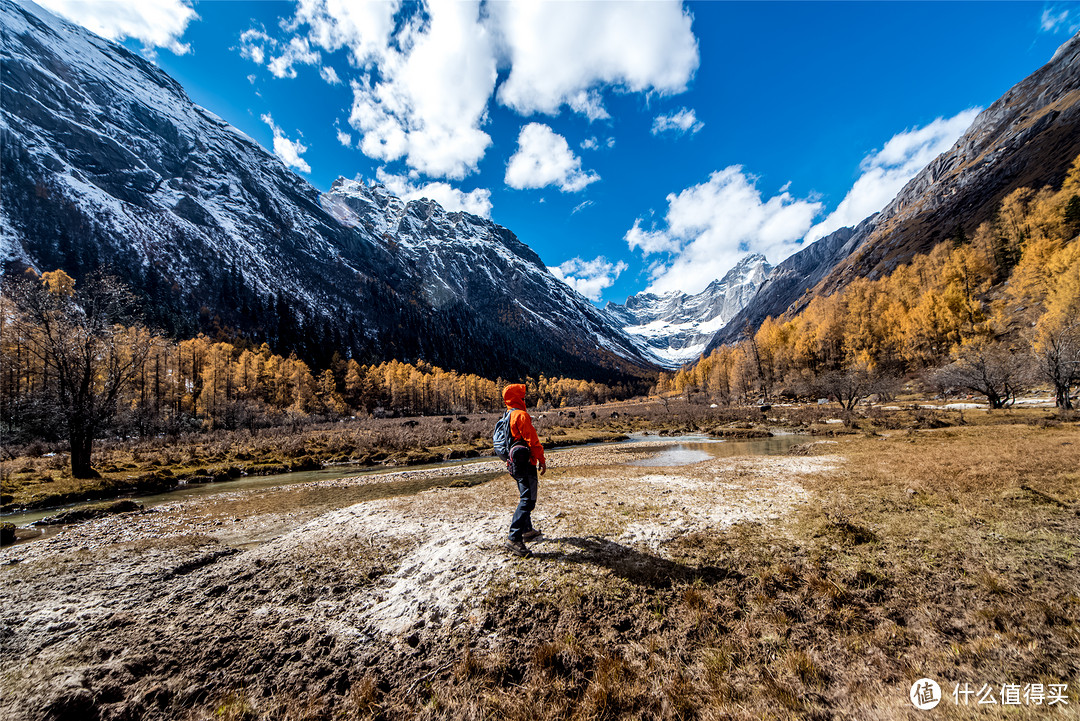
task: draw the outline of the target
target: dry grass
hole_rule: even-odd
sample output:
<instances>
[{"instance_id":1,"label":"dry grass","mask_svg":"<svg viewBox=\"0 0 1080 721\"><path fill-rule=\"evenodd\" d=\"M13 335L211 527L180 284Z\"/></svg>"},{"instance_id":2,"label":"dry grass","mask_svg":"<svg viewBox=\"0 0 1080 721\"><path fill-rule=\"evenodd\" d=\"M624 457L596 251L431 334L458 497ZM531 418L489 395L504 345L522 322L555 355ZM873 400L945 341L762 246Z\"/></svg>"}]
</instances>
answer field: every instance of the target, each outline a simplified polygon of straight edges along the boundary
<instances>
[{"instance_id":1,"label":"dry grass","mask_svg":"<svg viewBox=\"0 0 1080 721\"><path fill-rule=\"evenodd\" d=\"M1042 410L985 413L906 409L896 415L854 419L862 429L827 446L809 446L804 452L837 454L847 459L839 467L799 478L813 498L781 522L746 523L688 534L654 552L587 539L624 522L617 513L646 514L648 498L635 505L630 482L611 495L586 497L572 486L572 472L553 469L547 490L563 482L571 526L581 518L581 550L572 561L513 561L507 579L486 589L484 622L477 628L423 632L418 649L382 650L379 664L349 667L349 684L337 692L282 689L281 696L254 698L226 686L194 718L323 719L662 719L915 718L906 693L915 678L935 677L948 695L954 683L1068 683L1072 714L1080 702L1080 426ZM333 569L358 569L360 561L323 558L293 583L296 603L317 603L321 586L358 581L333 576ZM953 706L948 697L935 713L942 718L972 718L989 714ZM471 494L497 494L490 483L440 502L477 502ZM1009 718L1046 718L1047 708L1019 706ZM620 471L574 468L573 474L608 473L613 491ZM818 423L828 411L809 409L804 423ZM591 419L564 430L588 433ZM621 411L618 424L644 423Z\"/></svg>"},{"instance_id":2,"label":"dry grass","mask_svg":"<svg viewBox=\"0 0 1080 721\"><path fill-rule=\"evenodd\" d=\"M495 652L468 651L454 673L433 681L420 699L392 685L382 693L377 718L603 719L608 718L896 718L914 713L905 696L913 680L925 676L937 679L948 696L954 683L1069 683L1072 708L1080 704L1080 557L1080 437L1075 426L992 425L841 440L840 453L849 459L843 470L808 481L818 498L782 528L743 523L721 534L700 534L678 541L662 578L651 567L639 579L631 569L581 566L554 589L493 588L489 601L501 643ZM977 710L954 707L949 696L938 710L946 718L974 718ZM1043 718L1047 708L1020 706L1009 717Z\"/></svg>"}]
</instances>

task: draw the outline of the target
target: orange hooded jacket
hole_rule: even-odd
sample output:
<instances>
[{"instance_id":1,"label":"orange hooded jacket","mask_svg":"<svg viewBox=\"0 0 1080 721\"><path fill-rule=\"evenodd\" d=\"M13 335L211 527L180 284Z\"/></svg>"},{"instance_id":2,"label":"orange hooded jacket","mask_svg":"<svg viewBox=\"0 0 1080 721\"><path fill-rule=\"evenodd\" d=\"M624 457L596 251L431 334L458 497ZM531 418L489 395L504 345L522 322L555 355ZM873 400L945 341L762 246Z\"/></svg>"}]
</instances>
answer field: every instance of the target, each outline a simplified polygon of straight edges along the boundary
<instances>
[{"instance_id":1,"label":"orange hooded jacket","mask_svg":"<svg viewBox=\"0 0 1080 721\"><path fill-rule=\"evenodd\" d=\"M531 450L531 464L535 466L538 462L546 464L543 448L525 406L525 398L528 388L523 384L511 384L504 389L503 396L505 405L512 410L510 425L511 436L515 439L523 439L529 446Z\"/></svg>"}]
</instances>

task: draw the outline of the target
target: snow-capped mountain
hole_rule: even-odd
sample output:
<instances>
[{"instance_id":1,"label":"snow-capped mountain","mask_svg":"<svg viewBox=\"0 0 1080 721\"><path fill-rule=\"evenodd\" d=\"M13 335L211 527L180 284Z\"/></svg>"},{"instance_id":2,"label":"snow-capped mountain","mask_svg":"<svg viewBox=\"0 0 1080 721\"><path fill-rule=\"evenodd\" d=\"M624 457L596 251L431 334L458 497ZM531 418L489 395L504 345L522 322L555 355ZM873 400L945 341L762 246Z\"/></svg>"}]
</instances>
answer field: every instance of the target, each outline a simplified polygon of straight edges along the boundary
<instances>
[{"instance_id":1,"label":"snow-capped mountain","mask_svg":"<svg viewBox=\"0 0 1080 721\"><path fill-rule=\"evenodd\" d=\"M660 295L642 293L629 297L624 305L608 303L605 310L615 318L626 332L659 359L661 366L673 368L694 360L702 353L713 336L731 320L752 299L772 268L762 254L748 254L721 279L712 282L700 293L693 295L673 291Z\"/></svg>"},{"instance_id":2,"label":"snow-capped mountain","mask_svg":"<svg viewBox=\"0 0 1080 721\"><path fill-rule=\"evenodd\" d=\"M380 187L340 179L325 196L239 130L191 101L172 77L126 49L56 17L26 0L0 0L2 94L0 147L0 251L7 270L63 268L77 279L104 264L145 297L148 320L180 336L224 327L318 360L338 349L366 362L395 358L428 362L490 376L543 373L615 380L644 372L652 362L605 314L552 276L537 256L507 229L467 213L448 213L432 201L403 202Z\"/></svg>"},{"instance_id":3,"label":"snow-capped mountain","mask_svg":"<svg viewBox=\"0 0 1080 721\"><path fill-rule=\"evenodd\" d=\"M656 361L649 353L642 353L631 339L619 331L610 317L549 272L540 257L506 228L470 213L445 211L438 203L428 200L404 202L381 185L339 178L320 199L321 206L342 225L353 229L396 258L416 284L415 291L430 306L437 309L461 303L482 314L499 319L507 333L540 334L561 338L566 347L588 355L602 352L626 359Z\"/></svg>"}]
</instances>

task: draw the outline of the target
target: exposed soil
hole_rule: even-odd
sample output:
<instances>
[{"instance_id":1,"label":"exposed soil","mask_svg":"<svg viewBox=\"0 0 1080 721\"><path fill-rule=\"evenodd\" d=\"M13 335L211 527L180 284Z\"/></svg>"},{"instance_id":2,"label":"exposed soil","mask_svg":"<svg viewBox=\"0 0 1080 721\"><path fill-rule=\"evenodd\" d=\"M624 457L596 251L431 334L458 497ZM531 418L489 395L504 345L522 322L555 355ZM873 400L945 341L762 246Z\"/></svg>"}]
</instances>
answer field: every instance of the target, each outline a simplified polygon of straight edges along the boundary
<instances>
[{"instance_id":1,"label":"exposed soil","mask_svg":"<svg viewBox=\"0 0 1080 721\"><path fill-rule=\"evenodd\" d=\"M563 452L542 483L536 522L546 533L530 559L518 560L501 548L517 491L506 474L492 482L467 488L437 488L414 495L370 501L327 512L309 498L353 489L460 473L461 469L414 471L306 484L267 492L236 493L93 520L46 539L3 551L3 718L176 718L182 710L217 704L231 690L244 689L246 704L271 706L275 696L310 700L346 694L374 668L385 685L405 686L461 654L453 637L490 652L502 643L486 597L492 588L557 584L576 565L627 566L669 563L658 553L672 538L706 529L717 531L739 520L777 518L808 496L798 483L799 475L834 467L837 458L747 458L697 464L671 474L614 464L645 457L650 451L590 447Z\"/></svg>"}]
</instances>

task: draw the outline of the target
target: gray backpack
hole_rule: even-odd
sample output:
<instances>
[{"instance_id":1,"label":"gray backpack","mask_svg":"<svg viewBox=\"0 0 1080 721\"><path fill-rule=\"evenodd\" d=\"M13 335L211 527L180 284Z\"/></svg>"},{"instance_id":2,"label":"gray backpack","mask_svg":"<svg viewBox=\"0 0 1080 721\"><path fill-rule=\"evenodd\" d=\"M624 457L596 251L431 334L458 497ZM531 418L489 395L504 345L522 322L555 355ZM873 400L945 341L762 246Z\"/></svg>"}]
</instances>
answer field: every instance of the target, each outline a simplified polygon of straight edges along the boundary
<instances>
[{"instance_id":1,"label":"gray backpack","mask_svg":"<svg viewBox=\"0 0 1080 721\"><path fill-rule=\"evenodd\" d=\"M495 425L493 436L494 453L503 461L509 461L510 453L510 449L513 442L510 429L511 411L507 410L499 421Z\"/></svg>"}]
</instances>

